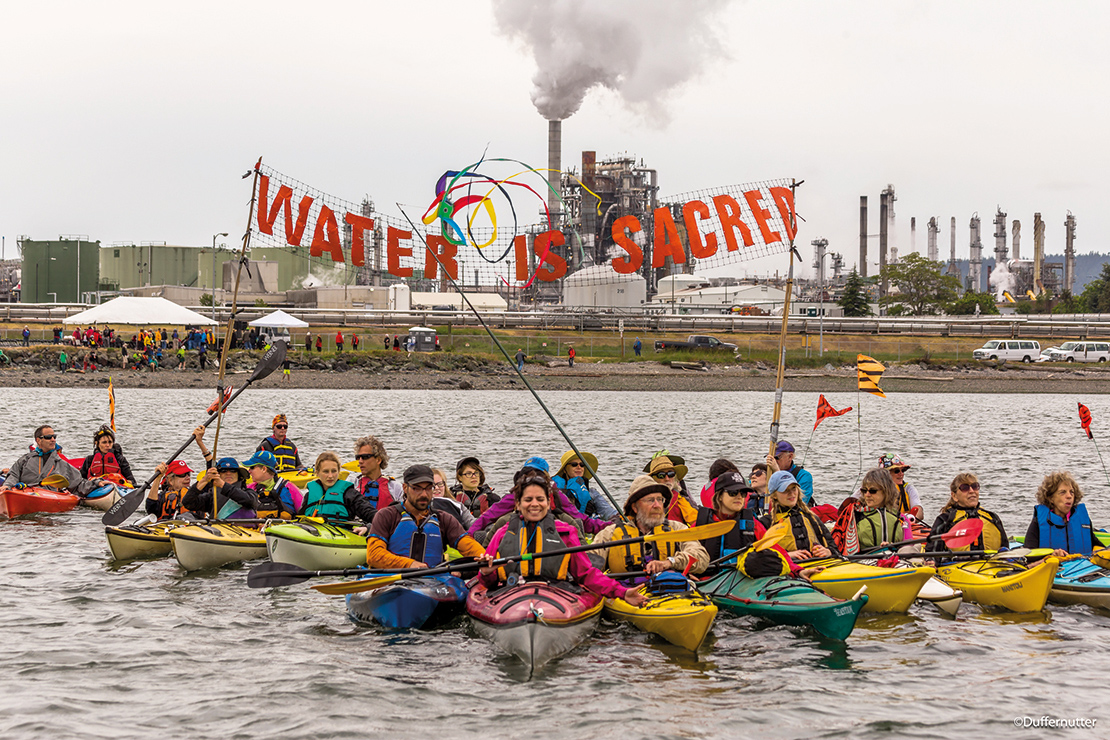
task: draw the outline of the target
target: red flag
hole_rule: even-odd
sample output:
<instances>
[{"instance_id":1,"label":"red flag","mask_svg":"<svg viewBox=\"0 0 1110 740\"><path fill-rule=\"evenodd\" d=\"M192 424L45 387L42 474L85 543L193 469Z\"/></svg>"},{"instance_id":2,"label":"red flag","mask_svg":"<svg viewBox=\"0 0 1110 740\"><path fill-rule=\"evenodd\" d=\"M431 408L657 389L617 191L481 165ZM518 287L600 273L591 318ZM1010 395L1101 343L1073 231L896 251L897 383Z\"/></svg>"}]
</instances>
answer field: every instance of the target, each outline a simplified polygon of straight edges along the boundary
<instances>
[{"instance_id":1,"label":"red flag","mask_svg":"<svg viewBox=\"0 0 1110 740\"><path fill-rule=\"evenodd\" d=\"M1088 408L1083 403L1078 403L1078 411L1079 417L1082 427L1087 434L1088 438L1093 439L1093 434L1090 428L1092 420L1091 414Z\"/></svg>"},{"instance_id":2,"label":"red flag","mask_svg":"<svg viewBox=\"0 0 1110 740\"><path fill-rule=\"evenodd\" d=\"M816 421L814 427L814 431L824 418L839 416L851 411L853 407L848 407L841 410L835 410L832 406L822 394L819 398Z\"/></svg>"}]
</instances>

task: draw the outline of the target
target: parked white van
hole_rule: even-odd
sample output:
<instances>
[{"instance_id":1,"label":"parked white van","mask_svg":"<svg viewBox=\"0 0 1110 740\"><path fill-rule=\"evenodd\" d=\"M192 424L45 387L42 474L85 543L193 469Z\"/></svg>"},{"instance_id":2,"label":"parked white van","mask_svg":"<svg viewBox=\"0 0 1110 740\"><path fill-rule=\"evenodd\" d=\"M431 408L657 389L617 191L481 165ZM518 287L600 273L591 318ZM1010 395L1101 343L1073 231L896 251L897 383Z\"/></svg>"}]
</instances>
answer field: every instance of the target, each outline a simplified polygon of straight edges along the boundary
<instances>
[{"instance_id":1,"label":"parked white van","mask_svg":"<svg viewBox=\"0 0 1110 740\"><path fill-rule=\"evenodd\" d=\"M990 340L983 347L973 351L973 357L977 360L994 360L1032 362L1038 359L1040 355L1040 347L1039 342L1030 340Z\"/></svg>"},{"instance_id":2,"label":"parked white van","mask_svg":"<svg viewBox=\"0 0 1110 740\"><path fill-rule=\"evenodd\" d=\"M1053 362L1107 362L1110 358L1110 343L1104 342L1065 342L1059 348L1052 351L1050 356Z\"/></svg>"}]
</instances>

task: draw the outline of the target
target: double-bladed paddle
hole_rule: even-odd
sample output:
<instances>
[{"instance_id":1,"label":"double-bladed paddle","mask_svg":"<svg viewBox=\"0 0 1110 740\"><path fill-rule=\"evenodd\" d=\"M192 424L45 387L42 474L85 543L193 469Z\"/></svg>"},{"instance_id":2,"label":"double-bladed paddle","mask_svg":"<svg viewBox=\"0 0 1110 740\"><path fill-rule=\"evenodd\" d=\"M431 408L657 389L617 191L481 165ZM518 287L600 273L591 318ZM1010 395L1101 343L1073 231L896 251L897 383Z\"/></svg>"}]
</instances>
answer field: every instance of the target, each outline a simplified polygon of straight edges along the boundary
<instances>
[{"instance_id":1,"label":"double-bladed paddle","mask_svg":"<svg viewBox=\"0 0 1110 740\"><path fill-rule=\"evenodd\" d=\"M102 523L107 526L116 526L124 522L136 511L147 490L160 474L156 473L141 486L141 487L122 497L108 509L102 518ZM285 342L279 341L273 343L265 353L249 378L223 405L225 409L245 390L254 382L268 376L281 365L285 358L287 347ZM166 462L168 466L195 440L191 434L189 438ZM204 422L203 426L207 427L219 418L219 410Z\"/></svg>"},{"instance_id":2,"label":"double-bladed paddle","mask_svg":"<svg viewBox=\"0 0 1110 740\"><path fill-rule=\"evenodd\" d=\"M903 559L923 558L927 559L944 558L981 558L992 559L1043 558L1052 554L1053 550L1049 548L1036 549L1019 548L1000 552L993 550L967 551L944 551L922 552L892 553L885 557L892 556ZM873 555L859 554L859 555L842 556L850 560L878 559Z\"/></svg>"},{"instance_id":3,"label":"double-bladed paddle","mask_svg":"<svg viewBox=\"0 0 1110 740\"><path fill-rule=\"evenodd\" d=\"M623 539L495 559L490 565L496 567L510 563L588 551L641 542L683 542L721 536L731 530L736 522L730 520L687 529L647 535L630 539ZM462 564L449 564L433 568L410 570L374 578L317 585L312 587L322 593L332 595L356 593L374 589L404 579L454 572L474 570L484 567L485 563L476 561ZM274 564L263 564L252 569L248 577L248 586L255 588L270 587L296 584L317 576L336 576L364 574L367 569L350 569L339 571L310 571L283 563L281 568L269 567Z\"/></svg>"},{"instance_id":4,"label":"double-bladed paddle","mask_svg":"<svg viewBox=\"0 0 1110 740\"><path fill-rule=\"evenodd\" d=\"M983 531L983 519L964 519L947 532L922 538L892 543L873 548L859 554L874 557L878 557L877 553L888 549L933 541L942 540L947 543L949 548L960 547L968 545L975 541Z\"/></svg>"}]
</instances>

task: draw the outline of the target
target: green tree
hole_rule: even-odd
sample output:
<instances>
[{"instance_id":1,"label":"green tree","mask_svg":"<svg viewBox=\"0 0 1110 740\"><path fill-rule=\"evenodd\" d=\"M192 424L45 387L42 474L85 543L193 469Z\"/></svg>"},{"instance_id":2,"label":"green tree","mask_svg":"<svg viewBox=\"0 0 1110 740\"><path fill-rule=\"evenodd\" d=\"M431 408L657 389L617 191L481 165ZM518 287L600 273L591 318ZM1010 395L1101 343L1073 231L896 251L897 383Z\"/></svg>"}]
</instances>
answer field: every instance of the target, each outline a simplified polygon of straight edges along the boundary
<instances>
[{"instance_id":1,"label":"green tree","mask_svg":"<svg viewBox=\"0 0 1110 740\"><path fill-rule=\"evenodd\" d=\"M1073 296L1069 291L1065 291L1061 296L1055 307L1051 310L1053 314L1075 314L1092 312L1089 306L1088 290L1096 283L1104 282L1100 279L1088 284L1087 288L1081 296ZM1100 292L1102 286L1096 286L1094 293Z\"/></svg>"},{"instance_id":2,"label":"green tree","mask_svg":"<svg viewBox=\"0 0 1110 740\"><path fill-rule=\"evenodd\" d=\"M868 295L862 279L854 267L847 277L843 292L837 303L843 310L846 317L854 317L869 316L873 314L868 301Z\"/></svg>"},{"instance_id":3,"label":"green tree","mask_svg":"<svg viewBox=\"0 0 1110 740\"><path fill-rule=\"evenodd\" d=\"M930 260L915 253L909 253L900 262L887 266L881 275L897 291L881 297L881 303L903 314L916 316L939 313L957 298L960 283L957 278L944 274L945 263Z\"/></svg>"},{"instance_id":4,"label":"green tree","mask_svg":"<svg viewBox=\"0 0 1110 740\"><path fill-rule=\"evenodd\" d=\"M969 292L949 303L946 308L946 312L951 315L974 315L976 304L980 309L980 314L995 315L999 314L993 294L987 293L977 293Z\"/></svg>"},{"instance_id":5,"label":"green tree","mask_svg":"<svg viewBox=\"0 0 1110 740\"><path fill-rule=\"evenodd\" d=\"M200 306L212 306L213 298L212 294L208 293L203 293L200 298Z\"/></svg>"},{"instance_id":6,"label":"green tree","mask_svg":"<svg viewBox=\"0 0 1110 740\"><path fill-rule=\"evenodd\" d=\"M1084 312L1099 313L1110 313L1110 263L1104 263L1099 278L1088 283L1080 297L1083 304ZM1053 312L1068 313L1068 311L1057 311Z\"/></svg>"}]
</instances>

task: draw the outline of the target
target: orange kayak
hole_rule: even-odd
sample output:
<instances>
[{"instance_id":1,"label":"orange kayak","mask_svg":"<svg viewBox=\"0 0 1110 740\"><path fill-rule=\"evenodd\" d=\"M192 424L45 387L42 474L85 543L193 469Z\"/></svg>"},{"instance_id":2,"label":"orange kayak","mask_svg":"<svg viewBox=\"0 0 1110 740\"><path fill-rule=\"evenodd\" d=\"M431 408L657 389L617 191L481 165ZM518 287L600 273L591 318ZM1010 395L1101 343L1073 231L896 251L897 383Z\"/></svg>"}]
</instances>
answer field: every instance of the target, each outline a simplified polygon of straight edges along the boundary
<instances>
[{"instance_id":1,"label":"orange kayak","mask_svg":"<svg viewBox=\"0 0 1110 740\"><path fill-rule=\"evenodd\" d=\"M59 492L49 488L30 487L19 489L14 488L0 487L0 515L10 518L35 513L57 513L69 511L75 508L79 501L78 497L67 492Z\"/></svg>"}]
</instances>

